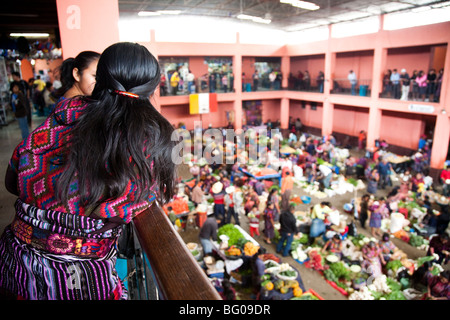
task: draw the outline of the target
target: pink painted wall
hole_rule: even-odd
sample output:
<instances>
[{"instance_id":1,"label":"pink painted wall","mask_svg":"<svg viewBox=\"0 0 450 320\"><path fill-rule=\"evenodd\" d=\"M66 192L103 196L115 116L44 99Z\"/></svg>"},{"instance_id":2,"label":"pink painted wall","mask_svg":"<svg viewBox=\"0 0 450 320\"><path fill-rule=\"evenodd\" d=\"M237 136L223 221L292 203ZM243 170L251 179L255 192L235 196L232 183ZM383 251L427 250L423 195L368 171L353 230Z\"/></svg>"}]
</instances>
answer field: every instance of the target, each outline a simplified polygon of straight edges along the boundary
<instances>
[{"instance_id":1,"label":"pink painted wall","mask_svg":"<svg viewBox=\"0 0 450 320\"><path fill-rule=\"evenodd\" d=\"M304 110L300 101L294 100L290 101L289 115L295 119L299 117L304 125L316 128L322 128L322 118L323 108L322 104L318 103L317 106L317 110L311 110L311 102L306 102L306 107Z\"/></svg>"},{"instance_id":2,"label":"pink painted wall","mask_svg":"<svg viewBox=\"0 0 450 320\"><path fill-rule=\"evenodd\" d=\"M63 58L75 57L80 52L86 50L92 50L100 53L107 47L119 41L119 28L118 24L119 18L118 0L97 0L93 1L89 0L56 0L61 41Z\"/></svg>"},{"instance_id":3,"label":"pink painted wall","mask_svg":"<svg viewBox=\"0 0 450 320\"><path fill-rule=\"evenodd\" d=\"M26 81L31 78L34 78L34 75L33 68L29 60L25 59L22 59L21 62L21 71L22 79L24 79Z\"/></svg>"},{"instance_id":4,"label":"pink painted wall","mask_svg":"<svg viewBox=\"0 0 450 320\"><path fill-rule=\"evenodd\" d=\"M416 47L400 48L392 49L388 50L388 53L386 65L386 69L392 69L396 68L399 72L404 67L410 75L411 75L414 70L423 70L426 74L430 67L431 51L431 47L425 46L427 47Z\"/></svg>"},{"instance_id":5,"label":"pink painted wall","mask_svg":"<svg viewBox=\"0 0 450 320\"><path fill-rule=\"evenodd\" d=\"M276 120L281 120L281 113L280 115L281 104L280 100L263 100L262 103L262 120L265 124L269 119L273 122L278 121Z\"/></svg>"},{"instance_id":6,"label":"pink painted wall","mask_svg":"<svg viewBox=\"0 0 450 320\"><path fill-rule=\"evenodd\" d=\"M255 65L254 67L255 62L255 58L253 57L242 57L242 73L245 73L245 75L244 79L245 83L253 83L252 77L255 71Z\"/></svg>"},{"instance_id":7,"label":"pink painted wall","mask_svg":"<svg viewBox=\"0 0 450 320\"><path fill-rule=\"evenodd\" d=\"M34 69L36 74L41 70L47 70L49 77L50 82L52 82L56 79L54 78L59 76L59 72L58 69L61 65L63 61L62 59L49 60L43 59L36 59Z\"/></svg>"},{"instance_id":8,"label":"pink painted wall","mask_svg":"<svg viewBox=\"0 0 450 320\"><path fill-rule=\"evenodd\" d=\"M350 70L354 71L358 79L367 81L372 79L373 65L373 51L365 51L363 52L354 52L338 53L336 56L336 62L334 72L334 79L347 79ZM349 82L345 81L339 83L345 87L350 87Z\"/></svg>"},{"instance_id":9,"label":"pink painted wall","mask_svg":"<svg viewBox=\"0 0 450 320\"><path fill-rule=\"evenodd\" d=\"M161 110L161 114L169 120L173 124L177 126L181 121L185 124L187 129L190 130L194 129L194 122L198 121L202 121L203 128L207 128L210 123L214 127L222 127L227 125L226 113L233 110L233 102L220 102L218 106L218 111L200 115L198 114L192 116L189 112L189 104L166 105L162 106Z\"/></svg>"},{"instance_id":10,"label":"pink painted wall","mask_svg":"<svg viewBox=\"0 0 450 320\"><path fill-rule=\"evenodd\" d=\"M385 139L390 144L412 149L417 149L419 139L421 134L423 133L424 123L420 115L397 113L389 111L383 111L380 132L380 139Z\"/></svg>"},{"instance_id":11,"label":"pink painted wall","mask_svg":"<svg viewBox=\"0 0 450 320\"><path fill-rule=\"evenodd\" d=\"M357 108L345 106L336 106L335 104L334 108L333 127L333 131L353 136L358 136L359 132L363 130L367 132L369 111L367 108Z\"/></svg>"},{"instance_id":12,"label":"pink painted wall","mask_svg":"<svg viewBox=\"0 0 450 320\"><path fill-rule=\"evenodd\" d=\"M194 75L196 79L204 74L208 74L208 65L204 63L204 57L202 56L200 57L197 56L193 57L189 57L189 68Z\"/></svg>"},{"instance_id":13,"label":"pink painted wall","mask_svg":"<svg viewBox=\"0 0 450 320\"><path fill-rule=\"evenodd\" d=\"M290 72L292 72L294 76L297 76L299 70L303 72L308 71L310 75L311 79L311 85L315 85L315 80L319 72L320 71L324 71L325 63L325 55L312 55L310 56L292 57L290 61Z\"/></svg>"}]
</instances>

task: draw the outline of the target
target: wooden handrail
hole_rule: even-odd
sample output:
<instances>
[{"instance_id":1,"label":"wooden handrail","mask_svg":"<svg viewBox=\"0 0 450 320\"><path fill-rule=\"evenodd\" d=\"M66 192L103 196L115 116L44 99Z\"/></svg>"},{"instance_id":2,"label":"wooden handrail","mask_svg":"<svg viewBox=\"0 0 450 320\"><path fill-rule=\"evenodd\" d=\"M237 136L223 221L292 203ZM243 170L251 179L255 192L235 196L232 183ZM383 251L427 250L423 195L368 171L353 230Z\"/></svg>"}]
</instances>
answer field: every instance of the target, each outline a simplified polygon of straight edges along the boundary
<instances>
[{"instance_id":1,"label":"wooden handrail","mask_svg":"<svg viewBox=\"0 0 450 320\"><path fill-rule=\"evenodd\" d=\"M166 300L222 300L220 295L211 283L207 276L186 246L184 242L166 215L158 204L154 203L151 207L134 218L134 222L136 231L140 244L147 256L161 294Z\"/></svg>"}]
</instances>

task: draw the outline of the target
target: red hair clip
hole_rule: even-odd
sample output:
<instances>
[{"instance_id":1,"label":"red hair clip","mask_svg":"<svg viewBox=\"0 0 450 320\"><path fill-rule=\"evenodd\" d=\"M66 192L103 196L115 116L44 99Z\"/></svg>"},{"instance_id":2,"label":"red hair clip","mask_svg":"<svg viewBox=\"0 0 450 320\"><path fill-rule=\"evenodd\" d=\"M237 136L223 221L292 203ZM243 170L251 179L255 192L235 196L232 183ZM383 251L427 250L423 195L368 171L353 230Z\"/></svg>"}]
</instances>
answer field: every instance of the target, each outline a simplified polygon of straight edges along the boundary
<instances>
[{"instance_id":1,"label":"red hair clip","mask_svg":"<svg viewBox=\"0 0 450 320\"><path fill-rule=\"evenodd\" d=\"M133 98L138 99L139 97L139 95L132 93L124 91L116 90L113 91L116 93L116 94L124 96Z\"/></svg>"}]
</instances>

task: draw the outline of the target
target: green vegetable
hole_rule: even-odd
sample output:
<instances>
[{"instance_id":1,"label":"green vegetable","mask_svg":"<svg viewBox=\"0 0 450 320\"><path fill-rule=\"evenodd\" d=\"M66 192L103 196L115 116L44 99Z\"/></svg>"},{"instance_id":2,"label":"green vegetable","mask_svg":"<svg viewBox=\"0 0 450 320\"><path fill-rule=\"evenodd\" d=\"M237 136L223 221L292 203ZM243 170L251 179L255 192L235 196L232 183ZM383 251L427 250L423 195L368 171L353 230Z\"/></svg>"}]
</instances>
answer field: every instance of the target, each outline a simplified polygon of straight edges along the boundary
<instances>
[{"instance_id":1,"label":"green vegetable","mask_svg":"<svg viewBox=\"0 0 450 320\"><path fill-rule=\"evenodd\" d=\"M311 294L303 294L302 296L298 297L294 297L289 300L320 300L317 297Z\"/></svg>"},{"instance_id":2,"label":"green vegetable","mask_svg":"<svg viewBox=\"0 0 450 320\"><path fill-rule=\"evenodd\" d=\"M229 237L228 244L229 246L236 245L239 241L241 239L245 238L241 232L236 228L235 228L234 224L226 224L218 229L217 235L219 239L221 235L225 235Z\"/></svg>"},{"instance_id":3,"label":"green vegetable","mask_svg":"<svg viewBox=\"0 0 450 320\"><path fill-rule=\"evenodd\" d=\"M411 246L418 247L424 244L424 238L422 236L412 233L411 233L409 241L409 243Z\"/></svg>"},{"instance_id":4,"label":"green vegetable","mask_svg":"<svg viewBox=\"0 0 450 320\"><path fill-rule=\"evenodd\" d=\"M326 279L333 282L338 282L339 279L336 276L331 269L325 269L323 272Z\"/></svg>"},{"instance_id":5,"label":"green vegetable","mask_svg":"<svg viewBox=\"0 0 450 320\"><path fill-rule=\"evenodd\" d=\"M283 271L279 273L280 275L288 277L293 277L297 275L295 271L291 270L285 270L287 271Z\"/></svg>"},{"instance_id":6,"label":"green vegetable","mask_svg":"<svg viewBox=\"0 0 450 320\"><path fill-rule=\"evenodd\" d=\"M391 278L387 278L386 281L387 284L392 291L396 291L401 290L401 284L395 280Z\"/></svg>"},{"instance_id":7,"label":"green vegetable","mask_svg":"<svg viewBox=\"0 0 450 320\"><path fill-rule=\"evenodd\" d=\"M435 259L433 256L423 256L425 257L421 257L417 259L417 267L418 267L422 266L425 262L432 261Z\"/></svg>"},{"instance_id":8,"label":"green vegetable","mask_svg":"<svg viewBox=\"0 0 450 320\"><path fill-rule=\"evenodd\" d=\"M400 260L390 260L386 265L386 269L389 270L393 270L395 273L401 266L402 268L402 264Z\"/></svg>"},{"instance_id":9,"label":"green vegetable","mask_svg":"<svg viewBox=\"0 0 450 320\"><path fill-rule=\"evenodd\" d=\"M338 279L350 279L350 270L341 262L337 262L330 265L331 272L332 271L335 275Z\"/></svg>"}]
</instances>

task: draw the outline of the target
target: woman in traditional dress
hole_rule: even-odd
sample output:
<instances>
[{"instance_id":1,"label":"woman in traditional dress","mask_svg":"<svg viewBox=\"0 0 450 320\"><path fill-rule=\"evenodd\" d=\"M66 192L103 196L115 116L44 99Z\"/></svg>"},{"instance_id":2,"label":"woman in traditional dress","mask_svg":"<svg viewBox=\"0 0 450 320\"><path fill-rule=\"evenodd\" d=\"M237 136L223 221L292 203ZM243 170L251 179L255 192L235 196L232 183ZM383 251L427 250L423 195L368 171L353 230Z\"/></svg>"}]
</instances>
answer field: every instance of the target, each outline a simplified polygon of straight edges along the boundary
<instances>
[{"instance_id":1,"label":"woman in traditional dress","mask_svg":"<svg viewBox=\"0 0 450 320\"><path fill-rule=\"evenodd\" d=\"M15 206L16 214L12 223L6 227L0 241L0 295L18 299L47 300L82 299L86 300L127 299L127 294L115 269L117 241L123 226L150 207L156 199L164 203L173 197L175 165L171 158L173 143L170 138L174 127L151 105L150 98L158 86L161 74L157 59L143 46L130 43L120 43L109 46L102 54L98 62L95 87L90 97L79 96L61 101L47 120L17 146L10 161L6 176L7 190L18 196Z\"/></svg>"}]
</instances>

